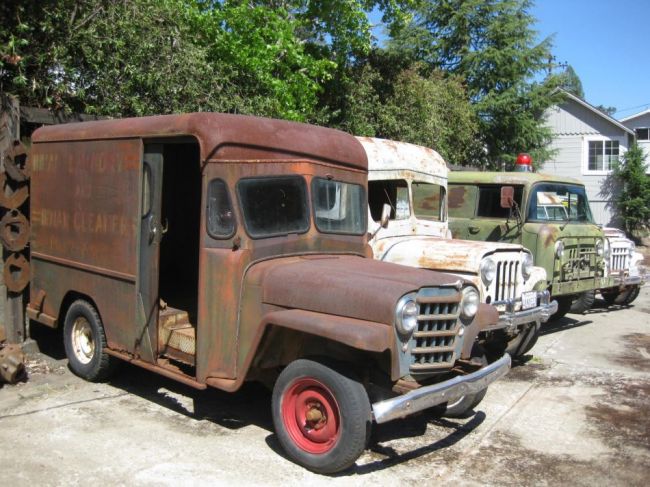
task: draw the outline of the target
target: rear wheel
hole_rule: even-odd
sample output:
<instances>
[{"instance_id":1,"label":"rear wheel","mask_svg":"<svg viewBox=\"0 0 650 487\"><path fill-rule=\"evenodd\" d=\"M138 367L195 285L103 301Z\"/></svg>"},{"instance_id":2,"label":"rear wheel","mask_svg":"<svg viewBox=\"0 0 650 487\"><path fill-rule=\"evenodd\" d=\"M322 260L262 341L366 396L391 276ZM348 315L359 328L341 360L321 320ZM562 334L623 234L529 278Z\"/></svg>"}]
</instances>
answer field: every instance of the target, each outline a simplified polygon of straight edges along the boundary
<instances>
[{"instance_id":1,"label":"rear wheel","mask_svg":"<svg viewBox=\"0 0 650 487\"><path fill-rule=\"evenodd\" d=\"M579 314L583 314L592 307L595 300L595 290L584 292L575 297L571 305L570 310L571 313Z\"/></svg>"},{"instance_id":2,"label":"rear wheel","mask_svg":"<svg viewBox=\"0 0 650 487\"><path fill-rule=\"evenodd\" d=\"M350 467L365 449L370 432L371 422L371 407L366 390L357 379L350 374L311 360L300 359L291 363L283 370L274 386L272 404L274 426L280 443L291 459L297 463L317 473L334 473Z\"/></svg>"},{"instance_id":3,"label":"rear wheel","mask_svg":"<svg viewBox=\"0 0 650 487\"><path fill-rule=\"evenodd\" d=\"M635 286L631 286L621 291L617 291L602 293L601 294L603 298L608 305L628 305L632 303L638 296L640 292L640 287L636 285Z\"/></svg>"},{"instance_id":4,"label":"rear wheel","mask_svg":"<svg viewBox=\"0 0 650 487\"><path fill-rule=\"evenodd\" d=\"M108 355L105 351L107 344L103 326L97 310L88 302L84 300L77 300L71 304L66 314L64 325L64 345L70 368L75 374L89 381L100 381L108 378L115 366L116 359Z\"/></svg>"}]
</instances>

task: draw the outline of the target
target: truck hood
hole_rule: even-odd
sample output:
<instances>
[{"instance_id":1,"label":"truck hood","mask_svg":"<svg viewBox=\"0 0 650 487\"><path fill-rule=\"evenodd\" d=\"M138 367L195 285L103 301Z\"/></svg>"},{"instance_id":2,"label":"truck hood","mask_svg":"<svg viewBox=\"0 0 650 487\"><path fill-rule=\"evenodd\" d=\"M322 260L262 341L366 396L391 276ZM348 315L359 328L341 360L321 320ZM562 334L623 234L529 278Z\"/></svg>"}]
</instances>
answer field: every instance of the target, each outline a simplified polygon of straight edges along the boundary
<instances>
[{"instance_id":1,"label":"truck hood","mask_svg":"<svg viewBox=\"0 0 650 487\"><path fill-rule=\"evenodd\" d=\"M498 251L520 252L524 249L522 245L496 242L485 242L427 237L419 237L405 236L382 239L372 246L376 259L394 263L427 269L438 269L442 271L477 274L482 259L486 256Z\"/></svg>"},{"instance_id":2,"label":"truck hood","mask_svg":"<svg viewBox=\"0 0 650 487\"><path fill-rule=\"evenodd\" d=\"M260 286L263 303L294 309L300 309L388 324L393 325L395 308L399 299L404 295L424 287L451 286L460 281L458 277L373 260L356 256L318 255L274 259L254 264L247 273L246 285Z\"/></svg>"}]
</instances>

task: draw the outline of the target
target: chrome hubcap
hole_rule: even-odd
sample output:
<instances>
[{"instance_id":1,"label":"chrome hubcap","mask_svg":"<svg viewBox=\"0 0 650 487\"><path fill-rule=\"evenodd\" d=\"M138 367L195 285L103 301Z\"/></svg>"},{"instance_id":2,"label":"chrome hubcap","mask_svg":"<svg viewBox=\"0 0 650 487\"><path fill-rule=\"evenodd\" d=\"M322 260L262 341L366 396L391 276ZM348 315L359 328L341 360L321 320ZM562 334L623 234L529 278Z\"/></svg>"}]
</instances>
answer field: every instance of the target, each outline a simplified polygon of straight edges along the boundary
<instances>
[{"instance_id":1,"label":"chrome hubcap","mask_svg":"<svg viewBox=\"0 0 650 487\"><path fill-rule=\"evenodd\" d=\"M74 321L72 328L72 343L75 356L82 364L87 364L93 359L95 348L95 343L93 339L91 325L85 317L81 316Z\"/></svg>"}]
</instances>

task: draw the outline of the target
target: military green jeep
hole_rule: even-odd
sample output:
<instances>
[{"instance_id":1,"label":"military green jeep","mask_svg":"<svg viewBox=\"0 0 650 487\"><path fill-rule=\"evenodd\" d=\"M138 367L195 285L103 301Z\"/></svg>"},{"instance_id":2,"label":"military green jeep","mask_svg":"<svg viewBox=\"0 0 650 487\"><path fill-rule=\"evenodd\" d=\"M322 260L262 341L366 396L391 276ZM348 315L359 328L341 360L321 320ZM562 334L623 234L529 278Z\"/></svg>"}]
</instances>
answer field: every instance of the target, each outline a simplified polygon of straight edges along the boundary
<instances>
[{"instance_id":1,"label":"military green jeep","mask_svg":"<svg viewBox=\"0 0 650 487\"><path fill-rule=\"evenodd\" d=\"M612 279L606 276L606 261L609 251L609 246L601 228L594 223L583 183L574 180L536 173L512 172L451 172L449 176L449 204L450 228L454 238L475 240L520 243L532 251L535 265L546 268L550 295L558 301L558 312L552 317L556 319L570 311L580 311L580 307L588 308L591 304L587 298L583 305L580 298L592 295L589 291L612 286Z\"/></svg>"}]
</instances>

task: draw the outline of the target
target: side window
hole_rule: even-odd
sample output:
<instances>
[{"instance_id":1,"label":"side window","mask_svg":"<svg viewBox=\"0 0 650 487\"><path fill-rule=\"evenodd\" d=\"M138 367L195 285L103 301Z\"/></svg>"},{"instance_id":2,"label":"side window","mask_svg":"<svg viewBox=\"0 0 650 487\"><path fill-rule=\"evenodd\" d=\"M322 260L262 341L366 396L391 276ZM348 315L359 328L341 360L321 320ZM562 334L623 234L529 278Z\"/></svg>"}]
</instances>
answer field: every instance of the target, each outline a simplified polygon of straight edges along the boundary
<instances>
[{"instance_id":1,"label":"side window","mask_svg":"<svg viewBox=\"0 0 650 487\"><path fill-rule=\"evenodd\" d=\"M445 213L444 209L445 197L445 188L440 185L422 182L412 182L413 204L414 212L417 218L438 221L444 221Z\"/></svg>"},{"instance_id":2,"label":"side window","mask_svg":"<svg viewBox=\"0 0 650 487\"><path fill-rule=\"evenodd\" d=\"M227 238L233 235L235 230L235 220L232 206L226 183L220 179L215 179L210 182L208 187L207 230L210 235L215 238Z\"/></svg>"},{"instance_id":3,"label":"side window","mask_svg":"<svg viewBox=\"0 0 650 487\"><path fill-rule=\"evenodd\" d=\"M477 210L477 216L481 217L502 218L508 218L510 214L510 208L501 208L500 200L501 186L481 186L479 189L479 200ZM515 186L514 200L521 209L522 191L522 186Z\"/></svg>"},{"instance_id":4,"label":"side window","mask_svg":"<svg viewBox=\"0 0 650 487\"><path fill-rule=\"evenodd\" d=\"M389 204L391 208L390 220L409 219L410 213L408 191L408 186L406 180L378 180L378 181L368 181L368 198L371 216L374 221L380 221L382 210L384 204Z\"/></svg>"}]
</instances>

